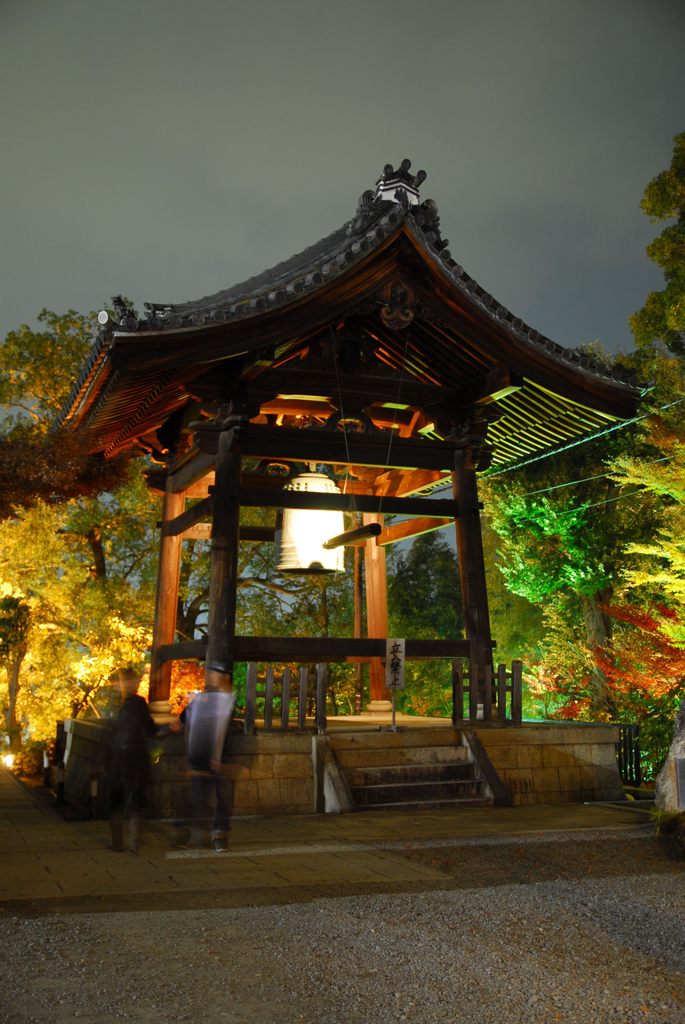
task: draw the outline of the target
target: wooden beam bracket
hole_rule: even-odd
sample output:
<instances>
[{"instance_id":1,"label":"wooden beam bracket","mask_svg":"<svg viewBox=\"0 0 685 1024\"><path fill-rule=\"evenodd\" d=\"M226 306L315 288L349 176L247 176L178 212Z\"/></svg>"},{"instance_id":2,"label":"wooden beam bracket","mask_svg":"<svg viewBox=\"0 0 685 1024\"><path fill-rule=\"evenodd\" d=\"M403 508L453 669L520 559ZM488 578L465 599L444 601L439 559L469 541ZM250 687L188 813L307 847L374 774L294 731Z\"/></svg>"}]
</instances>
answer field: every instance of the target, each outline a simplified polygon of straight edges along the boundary
<instances>
[{"instance_id":1,"label":"wooden beam bracket","mask_svg":"<svg viewBox=\"0 0 685 1024\"><path fill-rule=\"evenodd\" d=\"M235 636L234 660L242 662L296 662L307 663L330 662L356 662L385 656L386 638L275 637ZM446 640L410 639L406 639L406 658L413 660L468 658L470 647L469 642L461 639ZM159 657L161 661L178 660L205 659L207 644L204 639L160 646Z\"/></svg>"},{"instance_id":2,"label":"wooden beam bracket","mask_svg":"<svg viewBox=\"0 0 685 1024\"><path fill-rule=\"evenodd\" d=\"M214 503L211 495L199 501L194 505L178 516L172 519L162 523L162 536L177 536L184 533L196 524L211 518Z\"/></svg>"},{"instance_id":3,"label":"wooden beam bracket","mask_svg":"<svg viewBox=\"0 0 685 1024\"><path fill-rule=\"evenodd\" d=\"M444 499L398 498L378 496L361 495L325 494L284 490L273 492L241 488L238 497L241 506L252 507L268 507L368 513L377 514L401 514L440 518L456 519L458 511L457 501Z\"/></svg>"}]
</instances>

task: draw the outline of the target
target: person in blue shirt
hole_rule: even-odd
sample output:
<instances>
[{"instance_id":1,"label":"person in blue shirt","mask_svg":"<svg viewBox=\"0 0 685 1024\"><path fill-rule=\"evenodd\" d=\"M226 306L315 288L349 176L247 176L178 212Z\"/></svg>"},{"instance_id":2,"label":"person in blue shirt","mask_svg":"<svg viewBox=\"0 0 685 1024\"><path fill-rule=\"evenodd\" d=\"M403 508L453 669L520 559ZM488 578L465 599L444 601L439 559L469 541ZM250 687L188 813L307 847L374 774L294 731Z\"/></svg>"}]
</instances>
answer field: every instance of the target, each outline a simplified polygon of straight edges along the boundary
<instances>
[{"instance_id":1,"label":"person in blue shirt","mask_svg":"<svg viewBox=\"0 0 685 1024\"><path fill-rule=\"evenodd\" d=\"M231 679L221 666L209 664L205 668L205 690L197 695L179 716L186 736L186 753L190 775L190 792L192 835L193 841L202 846L204 837L202 833L210 816L210 802L214 803L211 832L211 844L218 853L227 850L233 803L233 787L226 762L227 752L227 735L235 703Z\"/></svg>"}]
</instances>

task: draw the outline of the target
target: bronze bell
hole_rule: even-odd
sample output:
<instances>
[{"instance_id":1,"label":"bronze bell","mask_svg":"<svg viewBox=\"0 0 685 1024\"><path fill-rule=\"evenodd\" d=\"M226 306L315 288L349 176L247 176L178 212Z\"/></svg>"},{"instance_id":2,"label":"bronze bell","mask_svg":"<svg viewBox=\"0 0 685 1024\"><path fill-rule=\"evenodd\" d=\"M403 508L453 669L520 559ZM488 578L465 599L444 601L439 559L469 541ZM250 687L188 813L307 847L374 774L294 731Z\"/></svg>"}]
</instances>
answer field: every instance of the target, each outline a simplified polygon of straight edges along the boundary
<instances>
[{"instance_id":1,"label":"bronze bell","mask_svg":"<svg viewBox=\"0 0 685 1024\"><path fill-rule=\"evenodd\" d=\"M343 511L291 509L284 507L280 535L277 539L278 549L277 571L284 573L321 574L344 571L344 546L328 550L323 547L324 543L344 531ZM308 472L299 474L283 486L285 490L324 494L340 494L334 481L322 473Z\"/></svg>"}]
</instances>

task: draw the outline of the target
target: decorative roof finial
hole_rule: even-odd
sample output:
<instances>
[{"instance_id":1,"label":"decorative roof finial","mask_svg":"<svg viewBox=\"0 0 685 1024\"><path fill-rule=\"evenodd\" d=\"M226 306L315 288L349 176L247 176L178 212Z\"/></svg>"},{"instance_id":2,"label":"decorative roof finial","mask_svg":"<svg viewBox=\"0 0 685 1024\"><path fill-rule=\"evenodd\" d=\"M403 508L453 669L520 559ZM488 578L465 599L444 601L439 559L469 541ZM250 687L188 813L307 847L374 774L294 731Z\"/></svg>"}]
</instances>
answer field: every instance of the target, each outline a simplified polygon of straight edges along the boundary
<instances>
[{"instance_id":1,"label":"decorative roof finial","mask_svg":"<svg viewBox=\"0 0 685 1024\"><path fill-rule=\"evenodd\" d=\"M388 200L401 204L405 209L411 206L418 205L420 201L419 192L419 187L427 176L425 170L419 170L416 175L410 174L411 161L405 158L396 171L390 163L385 165L381 176L376 183L376 199Z\"/></svg>"}]
</instances>

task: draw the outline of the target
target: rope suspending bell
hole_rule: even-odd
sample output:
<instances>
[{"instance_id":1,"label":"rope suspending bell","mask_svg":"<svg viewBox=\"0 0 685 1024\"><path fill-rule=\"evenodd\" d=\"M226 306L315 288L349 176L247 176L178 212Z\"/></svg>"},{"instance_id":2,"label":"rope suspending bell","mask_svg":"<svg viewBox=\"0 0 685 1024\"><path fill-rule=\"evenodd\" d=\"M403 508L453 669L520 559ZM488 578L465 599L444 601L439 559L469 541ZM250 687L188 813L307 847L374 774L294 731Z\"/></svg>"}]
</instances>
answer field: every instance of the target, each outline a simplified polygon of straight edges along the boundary
<instances>
[{"instance_id":1,"label":"rope suspending bell","mask_svg":"<svg viewBox=\"0 0 685 1024\"><path fill-rule=\"evenodd\" d=\"M336 378L336 384L338 395L338 405L344 440L346 456L346 472L343 484L343 495L346 494L348 480L350 473L350 457L349 444L347 434L346 423L339 372L339 363L337 349L337 339L332 326L330 326L333 360Z\"/></svg>"}]
</instances>

